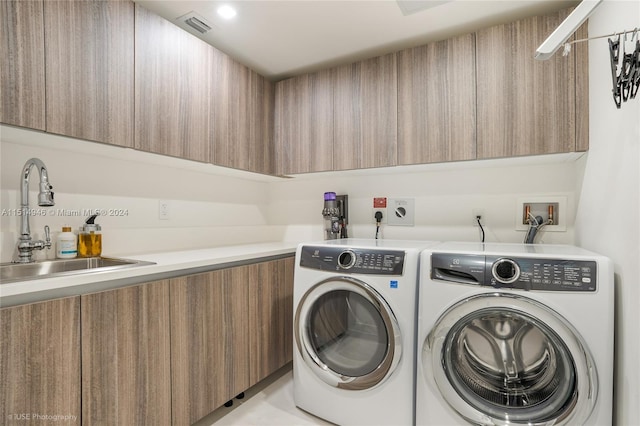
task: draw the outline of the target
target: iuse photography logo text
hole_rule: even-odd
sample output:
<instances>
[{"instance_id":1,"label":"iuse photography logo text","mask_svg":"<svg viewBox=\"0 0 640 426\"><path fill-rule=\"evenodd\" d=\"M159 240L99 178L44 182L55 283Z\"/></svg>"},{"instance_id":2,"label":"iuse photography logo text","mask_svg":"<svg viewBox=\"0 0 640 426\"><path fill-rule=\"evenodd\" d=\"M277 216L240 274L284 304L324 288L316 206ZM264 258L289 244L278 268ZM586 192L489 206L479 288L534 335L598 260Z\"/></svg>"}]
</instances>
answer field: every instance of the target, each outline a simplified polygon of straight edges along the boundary
<instances>
[{"instance_id":1,"label":"iuse photography logo text","mask_svg":"<svg viewBox=\"0 0 640 426\"><path fill-rule=\"evenodd\" d=\"M30 413L13 413L7 415L7 420L13 422L31 422L35 421L50 422L64 422L69 423L71 422L76 423L78 419L78 416L69 414L65 415L59 414L52 414Z\"/></svg>"}]
</instances>

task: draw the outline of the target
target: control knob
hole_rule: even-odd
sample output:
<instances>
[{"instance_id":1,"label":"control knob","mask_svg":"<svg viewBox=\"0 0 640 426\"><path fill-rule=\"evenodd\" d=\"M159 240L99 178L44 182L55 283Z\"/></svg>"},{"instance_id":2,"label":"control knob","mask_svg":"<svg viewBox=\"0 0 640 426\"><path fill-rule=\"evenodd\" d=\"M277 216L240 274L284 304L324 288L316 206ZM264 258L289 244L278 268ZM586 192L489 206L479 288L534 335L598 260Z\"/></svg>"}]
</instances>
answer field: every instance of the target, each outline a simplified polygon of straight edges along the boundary
<instances>
[{"instance_id":1,"label":"control knob","mask_svg":"<svg viewBox=\"0 0 640 426\"><path fill-rule=\"evenodd\" d=\"M344 250L338 257L338 266L343 269L349 269L355 265L356 261L356 254L351 250Z\"/></svg>"},{"instance_id":2,"label":"control knob","mask_svg":"<svg viewBox=\"0 0 640 426\"><path fill-rule=\"evenodd\" d=\"M517 281L520 276L520 267L514 260L506 258L501 258L494 262L491 269L493 278L500 283L505 284L510 284Z\"/></svg>"}]
</instances>

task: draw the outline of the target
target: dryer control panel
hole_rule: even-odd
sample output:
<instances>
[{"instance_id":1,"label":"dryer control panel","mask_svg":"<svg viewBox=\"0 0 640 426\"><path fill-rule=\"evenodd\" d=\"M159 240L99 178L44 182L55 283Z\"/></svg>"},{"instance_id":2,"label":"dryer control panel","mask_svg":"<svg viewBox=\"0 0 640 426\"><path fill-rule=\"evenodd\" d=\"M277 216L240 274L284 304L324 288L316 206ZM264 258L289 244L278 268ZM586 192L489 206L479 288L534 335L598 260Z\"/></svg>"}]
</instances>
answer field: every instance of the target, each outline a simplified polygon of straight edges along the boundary
<instances>
[{"instance_id":1,"label":"dryer control panel","mask_svg":"<svg viewBox=\"0 0 640 426\"><path fill-rule=\"evenodd\" d=\"M549 291L597 291L597 265L595 261L499 256L472 255L441 253L432 253L431 258L431 278L459 283L526 290Z\"/></svg>"},{"instance_id":2,"label":"dryer control panel","mask_svg":"<svg viewBox=\"0 0 640 426\"><path fill-rule=\"evenodd\" d=\"M388 250L317 246L303 246L301 251L300 262L300 266L318 270L356 274L395 275L399 276L403 275L403 270L405 258L405 252L398 250Z\"/></svg>"}]
</instances>

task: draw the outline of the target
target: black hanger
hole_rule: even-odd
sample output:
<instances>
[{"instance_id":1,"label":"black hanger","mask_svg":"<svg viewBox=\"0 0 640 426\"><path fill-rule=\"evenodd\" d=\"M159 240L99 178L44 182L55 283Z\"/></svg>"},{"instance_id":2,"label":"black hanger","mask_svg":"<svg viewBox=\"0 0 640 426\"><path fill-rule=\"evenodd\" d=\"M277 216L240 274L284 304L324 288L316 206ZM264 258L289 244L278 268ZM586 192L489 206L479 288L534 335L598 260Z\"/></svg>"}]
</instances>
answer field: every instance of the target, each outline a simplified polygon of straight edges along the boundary
<instances>
[{"instance_id":1,"label":"black hanger","mask_svg":"<svg viewBox=\"0 0 640 426\"><path fill-rule=\"evenodd\" d=\"M640 39L638 39L638 30L636 30L633 37L636 37L636 45L635 50L633 54L633 71L630 77L630 84L631 90L630 96L633 100L636 96L640 87Z\"/></svg>"},{"instance_id":2,"label":"black hanger","mask_svg":"<svg viewBox=\"0 0 640 426\"><path fill-rule=\"evenodd\" d=\"M635 53L636 52L627 54L626 51L627 36L625 33L623 48L622 64L619 77L618 78L619 90L622 95L622 99L625 103L629 98L635 77L636 64Z\"/></svg>"},{"instance_id":3,"label":"black hanger","mask_svg":"<svg viewBox=\"0 0 640 426\"><path fill-rule=\"evenodd\" d=\"M609 43L609 47L611 63L611 68L613 87L612 91L615 104L618 109L621 109L622 95L620 89L618 74L617 70L617 66L619 58L620 34L614 42L612 39L608 39Z\"/></svg>"}]
</instances>

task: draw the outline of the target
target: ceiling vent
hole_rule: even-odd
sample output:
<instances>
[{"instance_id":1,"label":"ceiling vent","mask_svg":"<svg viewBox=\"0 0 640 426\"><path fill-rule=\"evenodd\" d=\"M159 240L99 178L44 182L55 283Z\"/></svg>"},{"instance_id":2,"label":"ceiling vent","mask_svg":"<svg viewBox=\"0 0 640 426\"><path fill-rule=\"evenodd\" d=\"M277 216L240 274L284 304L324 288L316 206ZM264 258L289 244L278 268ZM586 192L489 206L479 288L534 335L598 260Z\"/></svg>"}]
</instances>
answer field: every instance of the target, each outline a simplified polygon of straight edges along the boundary
<instances>
[{"instance_id":1,"label":"ceiling vent","mask_svg":"<svg viewBox=\"0 0 640 426\"><path fill-rule=\"evenodd\" d=\"M402 12L405 16L417 13L421 11L435 7L453 0L396 0L397 3Z\"/></svg>"},{"instance_id":2,"label":"ceiling vent","mask_svg":"<svg viewBox=\"0 0 640 426\"><path fill-rule=\"evenodd\" d=\"M176 19L177 21L182 22L199 33L201 34L205 34L210 31L213 27L205 18L193 11Z\"/></svg>"}]
</instances>

